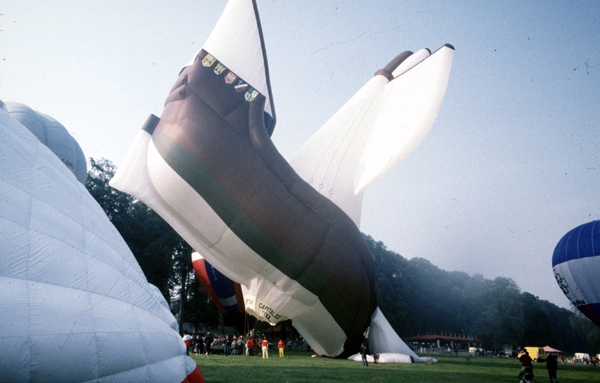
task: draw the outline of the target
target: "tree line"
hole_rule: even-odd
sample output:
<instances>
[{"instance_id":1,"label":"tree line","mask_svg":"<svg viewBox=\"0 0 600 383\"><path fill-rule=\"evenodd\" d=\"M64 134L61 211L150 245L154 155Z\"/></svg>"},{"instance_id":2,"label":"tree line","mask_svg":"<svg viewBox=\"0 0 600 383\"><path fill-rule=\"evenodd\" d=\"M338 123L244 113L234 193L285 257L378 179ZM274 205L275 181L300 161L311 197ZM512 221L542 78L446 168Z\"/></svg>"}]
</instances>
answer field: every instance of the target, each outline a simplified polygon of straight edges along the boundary
<instances>
[{"instance_id":1,"label":"tree line","mask_svg":"<svg viewBox=\"0 0 600 383\"><path fill-rule=\"evenodd\" d=\"M431 333L469 335L481 340L484 348L494 351L510 344L514 347L551 345L568 353L581 352L597 352L600 348L600 329L575 310L567 310L523 291L509 278L498 277L492 280L462 272L444 271L422 258L407 259L387 249L383 243L368 236L364 236L375 260L376 276L385 315L399 335L403 338ZM165 297L178 320L215 329L223 319L194 275L190 257L192 249L162 218L140 201L109 186L108 182L114 175L116 168L109 160L103 159L97 161L91 158L86 186L130 248L150 283L158 287Z\"/></svg>"},{"instance_id":2,"label":"tree line","mask_svg":"<svg viewBox=\"0 0 600 383\"><path fill-rule=\"evenodd\" d=\"M469 335L482 341L484 349L499 350L505 345L516 347L549 345L568 353L581 352L598 352L600 348L600 329L576 310L561 308L520 289L512 279L501 277L490 280L478 275L470 276L466 273L457 271L449 272L441 269L422 258L407 259L387 249L383 243L365 236L374 257L377 276L377 284L382 294L386 316L402 338L431 333Z\"/></svg>"}]
</instances>

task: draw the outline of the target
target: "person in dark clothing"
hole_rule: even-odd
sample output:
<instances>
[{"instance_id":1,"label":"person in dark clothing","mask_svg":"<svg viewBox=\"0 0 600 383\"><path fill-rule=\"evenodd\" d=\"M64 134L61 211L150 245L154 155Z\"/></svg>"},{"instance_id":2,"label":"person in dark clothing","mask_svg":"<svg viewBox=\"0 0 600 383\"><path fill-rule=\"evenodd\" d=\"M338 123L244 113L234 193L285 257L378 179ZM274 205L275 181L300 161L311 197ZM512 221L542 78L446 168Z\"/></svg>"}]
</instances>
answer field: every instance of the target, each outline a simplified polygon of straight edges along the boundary
<instances>
[{"instance_id":1,"label":"person in dark clothing","mask_svg":"<svg viewBox=\"0 0 600 383\"><path fill-rule=\"evenodd\" d=\"M546 360L546 367L548 372L550 383L558 383L557 373L557 369L558 365L556 356L553 354L549 354Z\"/></svg>"},{"instance_id":2,"label":"person in dark clothing","mask_svg":"<svg viewBox=\"0 0 600 383\"><path fill-rule=\"evenodd\" d=\"M521 363L522 367L522 371L523 370L527 367L529 367L533 370L532 359L529 355L527 350L523 349L525 350L522 350L522 353L518 358Z\"/></svg>"},{"instance_id":3,"label":"person in dark clothing","mask_svg":"<svg viewBox=\"0 0 600 383\"><path fill-rule=\"evenodd\" d=\"M363 366L368 367L368 363L367 358L368 350L367 345L363 342L360 347L360 352Z\"/></svg>"},{"instance_id":4,"label":"person in dark clothing","mask_svg":"<svg viewBox=\"0 0 600 383\"><path fill-rule=\"evenodd\" d=\"M205 356L207 357L210 355L211 351L211 346L214 340L213 336L208 332L206 333L205 342L205 348L206 352Z\"/></svg>"}]
</instances>

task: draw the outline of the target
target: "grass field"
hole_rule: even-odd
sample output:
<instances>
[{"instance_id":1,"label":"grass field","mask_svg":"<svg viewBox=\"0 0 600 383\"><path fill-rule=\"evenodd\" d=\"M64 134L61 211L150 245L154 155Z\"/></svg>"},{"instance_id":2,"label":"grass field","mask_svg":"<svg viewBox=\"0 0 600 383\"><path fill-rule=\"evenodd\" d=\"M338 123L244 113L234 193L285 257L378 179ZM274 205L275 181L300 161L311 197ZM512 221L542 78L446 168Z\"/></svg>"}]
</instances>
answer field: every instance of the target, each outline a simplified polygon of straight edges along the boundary
<instances>
[{"instance_id":1,"label":"grass field","mask_svg":"<svg viewBox=\"0 0 600 383\"><path fill-rule=\"evenodd\" d=\"M228 356L214 354L208 357L191 355L201 368L207 383L241 382L246 383L292 383L325 382L361 383L366 382L410 382L427 383L450 382L471 383L518 382L517 374L520 370L520 363L515 359L504 359L473 357L468 362L464 356L431 355L439 360L430 366L424 363L406 364L369 364L368 368L362 367L360 362L336 359L311 357L311 353L306 352L286 351L286 358L279 358L275 349L268 360L264 360L260 357ZM584 383L600 382L600 368L585 366L559 364L558 377L561 383L575 382ZM534 365L535 383L549 382L544 363Z\"/></svg>"}]
</instances>

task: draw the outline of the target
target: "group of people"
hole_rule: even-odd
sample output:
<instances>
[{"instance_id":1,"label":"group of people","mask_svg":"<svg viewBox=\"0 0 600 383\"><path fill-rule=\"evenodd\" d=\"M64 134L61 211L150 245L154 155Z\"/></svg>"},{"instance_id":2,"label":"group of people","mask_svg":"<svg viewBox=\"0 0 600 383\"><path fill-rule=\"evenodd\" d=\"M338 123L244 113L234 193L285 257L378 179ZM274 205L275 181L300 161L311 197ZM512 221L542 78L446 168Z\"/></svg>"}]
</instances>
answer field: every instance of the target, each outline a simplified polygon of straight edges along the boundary
<instances>
[{"instance_id":1,"label":"group of people","mask_svg":"<svg viewBox=\"0 0 600 383\"><path fill-rule=\"evenodd\" d=\"M269 343L265 336L262 340L258 337L253 338L249 336L246 342L246 350L245 354L248 356L257 355L259 354L258 348L260 345L260 354L264 360L269 358L268 350L269 352ZM280 356L282 356L281 350L283 347L283 342L281 339L279 343L280 351Z\"/></svg>"},{"instance_id":2,"label":"group of people","mask_svg":"<svg viewBox=\"0 0 600 383\"><path fill-rule=\"evenodd\" d=\"M194 354L203 354L204 352L207 357L211 352L211 345L213 344L214 340L213 336L208 331L204 336L198 335L194 336L190 335L186 331L183 336L183 340L185 344L186 348L186 355L189 355L190 348Z\"/></svg>"},{"instance_id":3,"label":"group of people","mask_svg":"<svg viewBox=\"0 0 600 383\"><path fill-rule=\"evenodd\" d=\"M227 335L221 337L215 338L208 331L204 336L198 335L192 336L185 332L183 338L186 348L186 354L189 355L190 349L195 355L204 354L207 358L210 354L214 354L222 348L224 356L237 355L244 355L248 356L259 355L264 359L268 359L270 345L265 335L262 337L247 335L245 340L243 335L236 337L234 334L231 338ZM279 353L279 357L285 357L285 347L286 343L281 338L277 345ZM291 346L291 340L287 342Z\"/></svg>"},{"instance_id":4,"label":"group of people","mask_svg":"<svg viewBox=\"0 0 600 383\"><path fill-rule=\"evenodd\" d=\"M520 380L520 383L533 383L534 376L533 369L533 361L527 350L523 349L518 359L521 363L521 371L518 376ZM549 377L550 383L558 383L557 372L558 364L556 356L553 354L549 354L546 359L546 367Z\"/></svg>"}]
</instances>

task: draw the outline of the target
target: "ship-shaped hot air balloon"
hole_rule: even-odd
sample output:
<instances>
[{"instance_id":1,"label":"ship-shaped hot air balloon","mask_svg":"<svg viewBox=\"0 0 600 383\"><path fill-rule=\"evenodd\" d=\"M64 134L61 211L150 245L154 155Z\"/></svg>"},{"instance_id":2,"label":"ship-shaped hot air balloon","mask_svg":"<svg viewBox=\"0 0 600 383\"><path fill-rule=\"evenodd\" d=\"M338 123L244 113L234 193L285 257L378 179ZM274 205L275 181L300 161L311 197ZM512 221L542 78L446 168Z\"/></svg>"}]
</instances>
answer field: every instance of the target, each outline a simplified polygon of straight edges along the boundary
<instances>
[{"instance_id":1,"label":"ship-shaped hot air balloon","mask_svg":"<svg viewBox=\"0 0 600 383\"><path fill-rule=\"evenodd\" d=\"M229 1L217 25L202 48L181 71L167 98L161 117L151 116L139 133L111 185L142 200L164 218L191 246L224 275L242 286L246 312L272 324L288 319L318 354L336 357L356 354L368 328L370 346L382 355L395 355L393 360L420 360L395 333L382 313L375 277L373 258L359 229L362 194L368 186L402 160L423 138L435 120L445 91L454 52L453 47L447 44L432 54L427 50L402 54L381 70L303 147L290 163L280 155L270 138L276 121L263 36L255 1Z\"/></svg>"}]
</instances>

